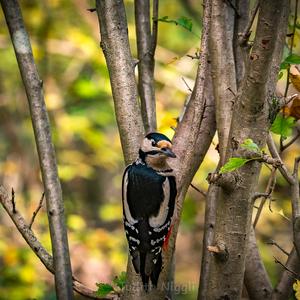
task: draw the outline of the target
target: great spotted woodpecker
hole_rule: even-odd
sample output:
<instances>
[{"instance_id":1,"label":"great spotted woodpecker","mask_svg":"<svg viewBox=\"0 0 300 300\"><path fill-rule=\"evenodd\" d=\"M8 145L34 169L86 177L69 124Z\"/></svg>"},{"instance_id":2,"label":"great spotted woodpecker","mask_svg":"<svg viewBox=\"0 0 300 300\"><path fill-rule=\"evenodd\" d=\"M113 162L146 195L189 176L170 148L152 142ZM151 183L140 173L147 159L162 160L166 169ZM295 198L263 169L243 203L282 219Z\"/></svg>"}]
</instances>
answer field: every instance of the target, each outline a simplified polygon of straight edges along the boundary
<instances>
[{"instance_id":1,"label":"great spotted woodpecker","mask_svg":"<svg viewBox=\"0 0 300 300\"><path fill-rule=\"evenodd\" d=\"M144 139L139 150L139 156L137 160L126 168L123 176L122 189L123 215L125 231L129 246L129 251L135 271L141 276L144 288L147 291L149 287L149 277L153 286L157 286L159 276L162 269L162 248L165 248L172 229L172 220L175 206L176 190L176 183L173 171L169 166L166 161L168 157L175 158L176 156L172 151L172 146L171 142L165 135L158 133L150 133Z\"/></svg>"}]
</instances>

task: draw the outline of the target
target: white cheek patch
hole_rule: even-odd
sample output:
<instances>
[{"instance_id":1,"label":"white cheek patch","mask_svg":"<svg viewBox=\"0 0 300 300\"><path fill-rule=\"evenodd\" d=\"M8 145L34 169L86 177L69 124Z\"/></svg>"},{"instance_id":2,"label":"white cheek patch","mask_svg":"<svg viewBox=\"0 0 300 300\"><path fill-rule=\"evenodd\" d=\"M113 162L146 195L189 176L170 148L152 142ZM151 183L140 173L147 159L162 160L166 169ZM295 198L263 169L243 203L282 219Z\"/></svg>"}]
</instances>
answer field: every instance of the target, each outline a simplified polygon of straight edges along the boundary
<instances>
[{"instance_id":1,"label":"white cheek patch","mask_svg":"<svg viewBox=\"0 0 300 300\"><path fill-rule=\"evenodd\" d=\"M155 149L156 148L152 146L152 141L147 138L144 138L144 139L141 145L141 149L143 152L147 152L151 151Z\"/></svg>"},{"instance_id":2,"label":"white cheek patch","mask_svg":"<svg viewBox=\"0 0 300 300\"><path fill-rule=\"evenodd\" d=\"M168 178L166 178L163 184L163 190L164 198L162 203L161 203L159 211L156 217L150 217L149 220L149 225L154 228L162 226L166 221L168 214L169 209L170 191L170 186Z\"/></svg>"},{"instance_id":3,"label":"white cheek patch","mask_svg":"<svg viewBox=\"0 0 300 300\"><path fill-rule=\"evenodd\" d=\"M138 221L133 218L130 212L129 206L127 200L127 195L128 177L128 172L127 170L124 176L123 187L123 194L124 212L125 216L127 220L131 225L137 223Z\"/></svg>"}]
</instances>

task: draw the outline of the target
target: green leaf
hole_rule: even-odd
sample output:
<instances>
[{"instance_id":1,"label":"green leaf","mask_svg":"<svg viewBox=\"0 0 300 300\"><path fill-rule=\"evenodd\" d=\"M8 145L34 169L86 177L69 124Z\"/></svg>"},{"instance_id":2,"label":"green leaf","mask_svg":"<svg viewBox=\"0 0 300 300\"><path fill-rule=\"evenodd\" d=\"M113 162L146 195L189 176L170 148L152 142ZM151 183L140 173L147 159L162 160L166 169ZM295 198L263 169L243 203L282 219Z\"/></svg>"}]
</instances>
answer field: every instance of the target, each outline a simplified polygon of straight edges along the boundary
<instances>
[{"instance_id":1,"label":"green leaf","mask_svg":"<svg viewBox=\"0 0 300 300\"><path fill-rule=\"evenodd\" d=\"M284 61L280 64L280 70L288 69L289 65L289 64Z\"/></svg>"},{"instance_id":2,"label":"green leaf","mask_svg":"<svg viewBox=\"0 0 300 300\"><path fill-rule=\"evenodd\" d=\"M105 296L111 292L115 290L113 288L110 284L102 283L96 283L97 287L98 285L97 295L104 297Z\"/></svg>"},{"instance_id":3,"label":"green leaf","mask_svg":"<svg viewBox=\"0 0 300 300\"><path fill-rule=\"evenodd\" d=\"M252 141L254 140L250 139L245 139L243 143L241 145L242 148L252 151L259 153L261 153L261 151L257 144Z\"/></svg>"},{"instance_id":4,"label":"green leaf","mask_svg":"<svg viewBox=\"0 0 300 300\"><path fill-rule=\"evenodd\" d=\"M178 19L177 20L178 25L182 26L182 27L191 32L192 32L192 29L193 25L192 20L186 17L183 16Z\"/></svg>"},{"instance_id":5,"label":"green leaf","mask_svg":"<svg viewBox=\"0 0 300 300\"><path fill-rule=\"evenodd\" d=\"M226 173L231 172L241 167L249 161L253 160L254 159L249 159L245 158L233 157L235 158L230 158L228 162L226 164L222 166L219 173L222 174Z\"/></svg>"},{"instance_id":6,"label":"green leaf","mask_svg":"<svg viewBox=\"0 0 300 300\"><path fill-rule=\"evenodd\" d=\"M295 118L291 117L292 116L284 117L282 113L278 114L277 115L270 129L273 133L281 135L283 138L287 138L287 137L292 135L292 131L294 126L295 126Z\"/></svg>"},{"instance_id":7,"label":"green leaf","mask_svg":"<svg viewBox=\"0 0 300 300\"><path fill-rule=\"evenodd\" d=\"M283 76L283 72L281 72L283 71L279 72L277 79L278 80L280 80Z\"/></svg>"},{"instance_id":8,"label":"green leaf","mask_svg":"<svg viewBox=\"0 0 300 300\"><path fill-rule=\"evenodd\" d=\"M300 64L300 56L296 54L292 54L287 57L285 59L283 63L292 64Z\"/></svg>"},{"instance_id":9,"label":"green leaf","mask_svg":"<svg viewBox=\"0 0 300 300\"><path fill-rule=\"evenodd\" d=\"M191 19L184 16L181 17L175 20L173 19L169 19L169 17L167 16L163 16L165 17L158 18L157 21L168 23L172 23L181 27L190 32L196 36L199 37L197 34L192 31L193 25L193 24Z\"/></svg>"},{"instance_id":10,"label":"green leaf","mask_svg":"<svg viewBox=\"0 0 300 300\"><path fill-rule=\"evenodd\" d=\"M127 273L123 271L119 276L117 276L113 279L113 283L119 287L121 289L123 289L125 287L127 274L125 274Z\"/></svg>"}]
</instances>

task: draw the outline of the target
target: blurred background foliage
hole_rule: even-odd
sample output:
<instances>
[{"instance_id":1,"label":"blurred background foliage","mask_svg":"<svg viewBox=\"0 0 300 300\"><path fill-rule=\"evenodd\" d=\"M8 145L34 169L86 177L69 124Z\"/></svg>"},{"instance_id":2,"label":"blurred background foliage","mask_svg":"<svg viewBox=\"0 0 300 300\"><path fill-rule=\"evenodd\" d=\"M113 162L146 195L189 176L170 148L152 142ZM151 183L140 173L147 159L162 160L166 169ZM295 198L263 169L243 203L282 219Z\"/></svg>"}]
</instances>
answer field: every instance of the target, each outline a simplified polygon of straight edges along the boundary
<instances>
[{"instance_id":1,"label":"blurred background foliage","mask_svg":"<svg viewBox=\"0 0 300 300\"><path fill-rule=\"evenodd\" d=\"M52 127L53 140L55 145L66 210L72 265L75 276L92 288L96 288L96 282L110 282L113 277L126 269L127 247L121 221L122 217L120 196L121 180L124 165L115 118L108 73L99 43L99 28L96 14L86 10L94 6L94 1L27 0L21 2L25 22L30 35L36 61L44 85L45 97ZM26 98L2 12L0 12L0 182L8 189L15 188L17 206L29 222L43 192L37 156ZM161 0L159 17L168 16L171 20L184 16L192 19L194 34L179 26L160 22L155 70L158 129L172 138L173 132L170 126L175 126L189 92L187 85L192 89L198 62L188 56L199 52L200 19L202 7L196 0L170 2L166 0ZM55 299L52 277L31 251L1 207L0 216L0 300ZM204 197L194 189L190 189L186 198L178 240L176 256L176 283L178 287L178 299L195 299L199 274L204 214ZM287 250L291 250L291 224L279 213L280 209L288 218L291 214L289 188L279 175L275 194L276 202L272 203L272 212L266 207L256 230L262 255L273 283L281 270L274 262L273 255L284 260L283 254L265 243L273 238ZM217 142L215 138L206 158L192 182L204 192L207 188L206 175L213 171L218 161ZM51 251L46 213L44 207L36 218L33 229L45 247ZM131 46L134 58L136 54L133 0L126 0L126 6ZM290 167L296 152L300 150L298 144L291 147L285 156ZM270 172L265 166L262 173L260 190L263 190ZM299 51L299 30L296 30L295 49ZM285 73L280 82L283 87L286 78Z\"/></svg>"}]
</instances>

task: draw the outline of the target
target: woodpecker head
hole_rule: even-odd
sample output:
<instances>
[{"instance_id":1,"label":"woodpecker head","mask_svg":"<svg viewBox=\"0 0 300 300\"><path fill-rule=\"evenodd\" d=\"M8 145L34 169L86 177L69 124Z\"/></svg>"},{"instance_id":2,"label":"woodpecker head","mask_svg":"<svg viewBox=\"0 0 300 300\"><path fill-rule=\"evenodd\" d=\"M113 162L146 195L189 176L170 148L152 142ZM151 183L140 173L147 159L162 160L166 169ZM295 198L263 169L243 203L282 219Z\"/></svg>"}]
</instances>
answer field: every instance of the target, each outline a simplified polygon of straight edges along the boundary
<instances>
[{"instance_id":1,"label":"woodpecker head","mask_svg":"<svg viewBox=\"0 0 300 300\"><path fill-rule=\"evenodd\" d=\"M149 166L159 168L157 169L164 168L166 163L166 159L170 157L175 159L176 155L172 150L172 144L168 137L164 135L159 133L154 132L146 135L142 142L139 152L139 157L142 161L146 162Z\"/></svg>"}]
</instances>

